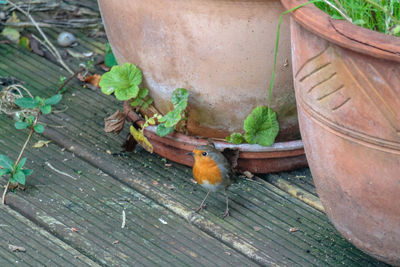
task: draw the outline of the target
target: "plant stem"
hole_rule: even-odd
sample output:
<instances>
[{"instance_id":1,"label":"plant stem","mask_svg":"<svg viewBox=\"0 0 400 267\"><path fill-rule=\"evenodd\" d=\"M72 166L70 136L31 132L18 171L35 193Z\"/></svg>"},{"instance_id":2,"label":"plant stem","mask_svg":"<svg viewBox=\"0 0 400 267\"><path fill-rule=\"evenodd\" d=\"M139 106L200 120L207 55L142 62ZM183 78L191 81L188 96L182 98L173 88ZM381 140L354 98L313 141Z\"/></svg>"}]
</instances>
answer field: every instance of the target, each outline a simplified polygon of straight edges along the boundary
<instances>
[{"instance_id":1,"label":"plant stem","mask_svg":"<svg viewBox=\"0 0 400 267\"><path fill-rule=\"evenodd\" d=\"M322 2L325 0L313 0L299 5L281 13L280 16L278 24L276 41L275 45L274 54L274 61L270 84L268 97L267 99L268 107L270 107L271 100L274 82L275 74L276 70L277 58L278 48L279 44L280 28L283 19L283 15L290 13L302 7L312 3L318 2Z\"/></svg>"},{"instance_id":2,"label":"plant stem","mask_svg":"<svg viewBox=\"0 0 400 267\"><path fill-rule=\"evenodd\" d=\"M5 205L5 200L6 196L10 183L10 181L8 181L8 182L2 196L2 205Z\"/></svg>"},{"instance_id":3,"label":"plant stem","mask_svg":"<svg viewBox=\"0 0 400 267\"><path fill-rule=\"evenodd\" d=\"M17 166L21 160L22 158L22 156L25 151L28 144L30 140L33 135L34 131L34 127L37 123L39 116L40 112L37 113L39 114L37 114L34 122L31 127L30 132L22 148L16 161L15 166ZM2 203L4 206L6 198L10 183L10 180L9 180L3 193L2 198Z\"/></svg>"},{"instance_id":4,"label":"plant stem","mask_svg":"<svg viewBox=\"0 0 400 267\"><path fill-rule=\"evenodd\" d=\"M62 83L56 92L56 94L60 93L65 86L75 77L80 73L86 69L82 67L83 68L81 68L74 73L67 79Z\"/></svg>"}]
</instances>

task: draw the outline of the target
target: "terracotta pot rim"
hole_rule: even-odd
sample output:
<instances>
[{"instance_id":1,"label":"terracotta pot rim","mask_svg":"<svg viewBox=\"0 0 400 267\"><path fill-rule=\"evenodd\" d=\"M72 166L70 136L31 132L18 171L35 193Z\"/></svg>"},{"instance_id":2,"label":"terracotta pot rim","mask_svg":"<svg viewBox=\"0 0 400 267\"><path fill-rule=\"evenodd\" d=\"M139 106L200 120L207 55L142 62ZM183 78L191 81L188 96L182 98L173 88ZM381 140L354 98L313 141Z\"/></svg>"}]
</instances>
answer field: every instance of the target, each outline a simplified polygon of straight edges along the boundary
<instances>
[{"instance_id":1,"label":"terracotta pot rim","mask_svg":"<svg viewBox=\"0 0 400 267\"><path fill-rule=\"evenodd\" d=\"M275 143L271 146L267 147L255 144L240 144L238 145L218 140L214 140L211 138L217 149L222 150L226 148L237 149L242 152L246 152L253 153L251 152L262 153L280 152L289 151L303 151L299 154L304 154L304 148L302 140L296 140L284 142L279 142ZM180 143L184 146L188 146L193 147L203 145L208 143L208 139L198 137L194 136L191 136L176 132L164 137L159 137L156 132L156 126L149 126L145 128L145 133L149 134L155 137L160 140L164 140L163 143ZM129 105L124 104L124 110L130 120L136 123L137 125L141 125L144 121L140 116L130 109Z\"/></svg>"},{"instance_id":2,"label":"terracotta pot rim","mask_svg":"<svg viewBox=\"0 0 400 267\"><path fill-rule=\"evenodd\" d=\"M400 38L371 30L358 26L347 21L333 19L328 15L312 4L310 4L296 10L290 14L297 22L308 30L321 37L343 47L365 54L375 57L393 61L400 62ZM287 10L307 2L306 0L281 0L282 4Z\"/></svg>"}]
</instances>

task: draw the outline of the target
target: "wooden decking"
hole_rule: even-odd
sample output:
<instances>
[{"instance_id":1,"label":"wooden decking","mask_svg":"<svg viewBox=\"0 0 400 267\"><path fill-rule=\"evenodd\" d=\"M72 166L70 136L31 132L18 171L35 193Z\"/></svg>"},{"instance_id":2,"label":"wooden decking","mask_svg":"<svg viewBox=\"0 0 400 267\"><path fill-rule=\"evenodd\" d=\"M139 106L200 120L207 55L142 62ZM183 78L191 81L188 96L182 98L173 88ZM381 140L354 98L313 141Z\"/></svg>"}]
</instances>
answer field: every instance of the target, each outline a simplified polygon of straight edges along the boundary
<instances>
[{"instance_id":1,"label":"wooden decking","mask_svg":"<svg viewBox=\"0 0 400 267\"><path fill-rule=\"evenodd\" d=\"M224 196L222 192L210 196L207 209L199 215L193 212L205 195L205 191L191 181L191 169L177 164L166 165L166 160L138 148L132 153L120 153L120 145L127 133L127 129L118 136L103 133L104 119L122 106L112 98L103 95L98 91L84 88L77 82L71 82L58 109L62 111L40 119L48 125L44 134L35 136L26 154L28 158L27 167L34 169L33 175L27 178L28 185L25 191L9 192L6 206L0 208L0 266L199 266L251 266L256 265L299 266L385 266L354 247L340 236L330 223L318 204L311 206L286 192L301 191L300 198L304 192L317 198L308 169L287 173L266 175L254 181L243 180L231 187L231 216L223 220L220 216L224 209ZM52 95L58 89L59 76L69 76L60 67L50 61L12 45L0 44L0 77L14 77L23 83L35 95L46 97ZM12 119L0 114L0 153L15 158L27 135L27 131L15 131ZM91 39L83 33L76 32L80 44L75 50L102 53L106 39ZM50 144L39 149L32 148L32 144L39 140L51 140ZM8 245L25 247L26 252L13 252ZM47 34L54 39L59 30L46 30ZM127 224L122 229L123 213ZM6 179L1 177L0 184L5 185ZM294 227L299 230L291 232Z\"/></svg>"}]
</instances>

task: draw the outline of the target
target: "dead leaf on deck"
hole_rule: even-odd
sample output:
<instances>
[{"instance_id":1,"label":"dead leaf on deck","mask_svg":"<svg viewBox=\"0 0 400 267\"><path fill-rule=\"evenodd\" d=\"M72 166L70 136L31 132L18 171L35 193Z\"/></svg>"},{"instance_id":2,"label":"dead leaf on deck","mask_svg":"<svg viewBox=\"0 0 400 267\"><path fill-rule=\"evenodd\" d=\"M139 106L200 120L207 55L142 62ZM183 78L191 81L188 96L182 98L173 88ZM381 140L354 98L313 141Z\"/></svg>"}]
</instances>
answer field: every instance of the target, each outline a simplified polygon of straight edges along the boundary
<instances>
[{"instance_id":1,"label":"dead leaf on deck","mask_svg":"<svg viewBox=\"0 0 400 267\"><path fill-rule=\"evenodd\" d=\"M138 130L133 126L130 127L130 132L134 139L147 151L151 153L153 153L153 147L151 143L148 140L143 134L142 132Z\"/></svg>"},{"instance_id":2,"label":"dead leaf on deck","mask_svg":"<svg viewBox=\"0 0 400 267\"><path fill-rule=\"evenodd\" d=\"M292 228L291 229L290 227L289 232L293 233L291 232L294 232L298 231L298 228L294 227Z\"/></svg>"},{"instance_id":3,"label":"dead leaf on deck","mask_svg":"<svg viewBox=\"0 0 400 267\"><path fill-rule=\"evenodd\" d=\"M254 174L252 174L252 173L248 171L244 171L243 174L249 179L253 179L254 178Z\"/></svg>"},{"instance_id":4,"label":"dead leaf on deck","mask_svg":"<svg viewBox=\"0 0 400 267\"><path fill-rule=\"evenodd\" d=\"M41 47L41 46L38 40L34 38L31 35L28 37L30 42L31 51L36 54L43 57L45 54Z\"/></svg>"},{"instance_id":5,"label":"dead leaf on deck","mask_svg":"<svg viewBox=\"0 0 400 267\"><path fill-rule=\"evenodd\" d=\"M112 132L117 134L121 132L124 126L126 117L126 116L127 115L119 110L117 110L114 114L109 117L104 119L105 123L105 129L104 127L105 132L109 133Z\"/></svg>"},{"instance_id":6,"label":"dead leaf on deck","mask_svg":"<svg viewBox=\"0 0 400 267\"><path fill-rule=\"evenodd\" d=\"M35 143L32 147L35 148L42 148L44 146L46 146L46 148L51 141L49 140L39 140L39 141Z\"/></svg>"},{"instance_id":7,"label":"dead leaf on deck","mask_svg":"<svg viewBox=\"0 0 400 267\"><path fill-rule=\"evenodd\" d=\"M26 248L25 248L21 246L17 246L9 244L8 246L11 251L14 252L26 252Z\"/></svg>"},{"instance_id":8,"label":"dead leaf on deck","mask_svg":"<svg viewBox=\"0 0 400 267\"><path fill-rule=\"evenodd\" d=\"M99 87L99 84L102 76L98 74L93 74L95 75L90 75L85 78L84 81L85 82L97 87Z\"/></svg>"},{"instance_id":9,"label":"dead leaf on deck","mask_svg":"<svg viewBox=\"0 0 400 267\"><path fill-rule=\"evenodd\" d=\"M129 132L126 137L124 142L121 146L124 152L130 152L134 151L135 148L137 144L136 140L133 137Z\"/></svg>"},{"instance_id":10,"label":"dead leaf on deck","mask_svg":"<svg viewBox=\"0 0 400 267\"><path fill-rule=\"evenodd\" d=\"M255 227L254 225L253 230L257 232L261 230L263 228L256 226Z\"/></svg>"}]
</instances>

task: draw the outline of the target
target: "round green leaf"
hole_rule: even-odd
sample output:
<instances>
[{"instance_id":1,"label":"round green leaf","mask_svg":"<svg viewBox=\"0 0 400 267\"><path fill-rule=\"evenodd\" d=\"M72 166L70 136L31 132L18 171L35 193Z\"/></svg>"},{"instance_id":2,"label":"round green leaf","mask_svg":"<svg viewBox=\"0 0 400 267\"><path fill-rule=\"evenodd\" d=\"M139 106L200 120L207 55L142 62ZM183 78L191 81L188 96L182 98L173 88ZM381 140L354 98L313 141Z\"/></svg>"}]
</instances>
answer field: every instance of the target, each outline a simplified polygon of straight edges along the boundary
<instances>
[{"instance_id":1,"label":"round green leaf","mask_svg":"<svg viewBox=\"0 0 400 267\"><path fill-rule=\"evenodd\" d=\"M36 124L34 127L34 131L37 133L43 133L44 131L44 126L41 124Z\"/></svg>"},{"instance_id":2,"label":"round green leaf","mask_svg":"<svg viewBox=\"0 0 400 267\"><path fill-rule=\"evenodd\" d=\"M134 64L126 63L121 66L115 66L108 72L103 75L99 84L103 93L109 95L114 92L117 99L122 101L137 97L139 92L139 86L142 81L142 72Z\"/></svg>"},{"instance_id":3,"label":"round green leaf","mask_svg":"<svg viewBox=\"0 0 400 267\"><path fill-rule=\"evenodd\" d=\"M26 122L21 121L17 121L17 123L16 121L14 125L15 127L15 128L19 130L27 128L30 124Z\"/></svg>"},{"instance_id":4,"label":"round green leaf","mask_svg":"<svg viewBox=\"0 0 400 267\"><path fill-rule=\"evenodd\" d=\"M43 105L45 106L41 106L40 109L43 114L47 114L51 113L51 105Z\"/></svg>"},{"instance_id":5,"label":"round green leaf","mask_svg":"<svg viewBox=\"0 0 400 267\"><path fill-rule=\"evenodd\" d=\"M271 146L274 142L277 135L279 131L279 125L276 117L276 113L271 109L263 106L260 106L255 108L249 116L245 120L244 125L244 129L246 132L244 136L247 142L251 144L258 144L264 146Z\"/></svg>"}]
</instances>

